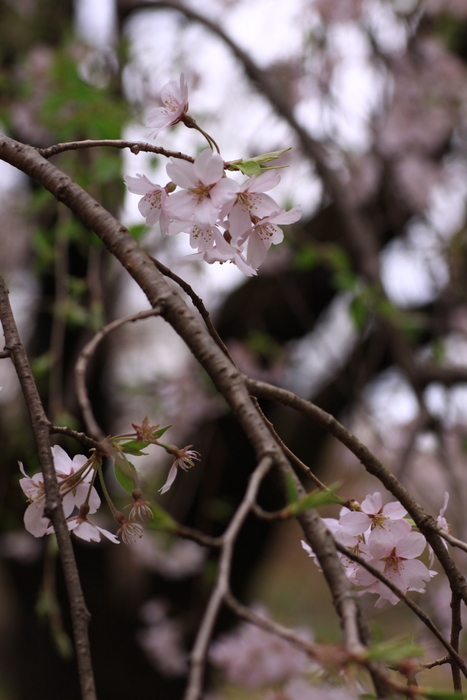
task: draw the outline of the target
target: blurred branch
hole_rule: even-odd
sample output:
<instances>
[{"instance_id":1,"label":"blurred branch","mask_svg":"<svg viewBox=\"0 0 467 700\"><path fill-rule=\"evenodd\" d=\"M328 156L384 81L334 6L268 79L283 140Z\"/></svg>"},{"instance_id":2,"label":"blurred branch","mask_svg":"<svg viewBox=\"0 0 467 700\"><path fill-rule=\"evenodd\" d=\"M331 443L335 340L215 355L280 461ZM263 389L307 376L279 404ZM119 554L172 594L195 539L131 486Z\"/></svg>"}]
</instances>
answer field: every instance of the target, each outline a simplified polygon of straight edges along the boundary
<instances>
[{"instance_id":1,"label":"blurred branch","mask_svg":"<svg viewBox=\"0 0 467 700\"><path fill-rule=\"evenodd\" d=\"M88 630L90 615L87 609L82 591L72 545L64 514L49 440L50 422L45 414L25 350L22 344L8 298L9 294L3 278L0 276L0 319L2 324L6 347L10 353L21 387L29 413L41 467L44 477L46 507L44 513L51 519L57 539L68 595L74 636L79 677L83 700L96 700L96 695L89 643Z\"/></svg>"},{"instance_id":2,"label":"blurred branch","mask_svg":"<svg viewBox=\"0 0 467 700\"><path fill-rule=\"evenodd\" d=\"M221 553L216 582L213 589L190 656L190 671L184 700L199 700L201 697L205 663L208 647L212 637L213 628L219 611L229 590L229 584L234 544L241 528L255 501L262 480L273 464L271 457L264 457L260 462L250 477L245 495L222 538Z\"/></svg>"},{"instance_id":3,"label":"blurred branch","mask_svg":"<svg viewBox=\"0 0 467 700\"><path fill-rule=\"evenodd\" d=\"M98 439L101 450L108 451L109 447L105 436L95 420L88 394L86 387L86 372L88 364L98 345L108 334L127 323L145 319L159 314L159 309L154 308L145 311L113 321L105 326L97 333L93 337L85 346L81 351L78 357L75 368L75 378L77 398L80 406L87 429L91 435L93 435Z\"/></svg>"}]
</instances>

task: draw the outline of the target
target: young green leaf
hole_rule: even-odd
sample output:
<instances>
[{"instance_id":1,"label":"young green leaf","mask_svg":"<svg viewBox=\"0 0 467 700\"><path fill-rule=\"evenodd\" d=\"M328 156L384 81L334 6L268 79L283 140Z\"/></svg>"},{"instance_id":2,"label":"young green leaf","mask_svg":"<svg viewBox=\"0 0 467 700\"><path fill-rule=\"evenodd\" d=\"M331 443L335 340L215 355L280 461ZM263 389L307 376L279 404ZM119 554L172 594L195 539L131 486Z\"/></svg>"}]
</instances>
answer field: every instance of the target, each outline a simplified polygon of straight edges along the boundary
<instances>
[{"instance_id":1,"label":"young green leaf","mask_svg":"<svg viewBox=\"0 0 467 700\"><path fill-rule=\"evenodd\" d=\"M127 460L122 454L118 454L115 459L114 470L115 476L119 484L130 494L131 494L134 489L137 482L137 473L134 465Z\"/></svg>"}]
</instances>

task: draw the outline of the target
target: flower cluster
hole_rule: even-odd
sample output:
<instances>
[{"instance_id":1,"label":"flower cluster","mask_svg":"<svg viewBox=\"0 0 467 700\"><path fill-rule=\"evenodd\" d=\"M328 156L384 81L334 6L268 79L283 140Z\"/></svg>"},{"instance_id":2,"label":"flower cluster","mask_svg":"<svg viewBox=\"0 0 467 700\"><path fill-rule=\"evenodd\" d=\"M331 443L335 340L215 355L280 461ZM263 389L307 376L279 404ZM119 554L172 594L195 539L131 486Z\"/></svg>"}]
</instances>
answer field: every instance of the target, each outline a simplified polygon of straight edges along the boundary
<instances>
[{"instance_id":1,"label":"flower cluster","mask_svg":"<svg viewBox=\"0 0 467 700\"><path fill-rule=\"evenodd\" d=\"M194 466L194 462L200 459L199 453L191 448L191 444L181 449L173 445L164 445L159 439L169 427L151 426L146 417L141 426L133 425L135 433L107 438L114 451L112 459L116 479L132 497L132 503L124 507L130 509L128 518L114 506L104 482L100 457L95 454L89 458L83 455L76 455L72 460L60 446L53 446L51 450L64 513L67 523L68 529L81 539L98 542L103 536L115 543L119 543L118 535L125 544L133 544L143 536L143 528L141 523L154 517L153 508L143 498L135 468L127 459L126 454L139 455L147 454L142 450L149 444L154 444L165 449L173 458L173 463L164 486L159 491L163 494L169 490L175 479L179 468L186 471ZM25 529L37 538L54 532L53 525L45 513L46 504L44 478L42 472L29 477L20 461L19 467L24 478L20 478L20 486L28 498L29 504L24 515ZM88 516L97 512L102 502L93 484L97 473L99 476L106 501L119 528L115 535L90 521Z\"/></svg>"},{"instance_id":2,"label":"flower cluster","mask_svg":"<svg viewBox=\"0 0 467 700\"><path fill-rule=\"evenodd\" d=\"M353 510L342 508L339 519L325 518L324 522L336 540L360 557L380 572L404 594L408 591L424 592L426 582L437 573L430 570L417 558L422 554L426 546L426 539L421 533L412 531L412 526L405 518L407 511L399 502L393 502L382 506L382 498L379 492L367 496L361 504L353 503ZM362 566L344 555L340 555L341 561L348 577L355 585L364 587L363 593L374 593L380 595L374 607L380 607L387 601L396 604L400 599L385 584L370 573ZM447 503L447 499L438 522L443 529L447 529L444 513ZM315 556L309 545L302 541L303 548L313 557Z\"/></svg>"},{"instance_id":3,"label":"flower cluster","mask_svg":"<svg viewBox=\"0 0 467 700\"><path fill-rule=\"evenodd\" d=\"M63 510L66 518L71 516L75 508L79 509L87 503L88 513L95 513L100 506L101 500L96 490L92 485L94 470L92 462L83 455L76 455L72 460L60 446L56 445L51 449L57 478L59 484ZM24 477L20 479L20 485L30 502L24 514L25 529L36 537L40 537L53 531L50 520L44 516L45 500L45 491L43 473L38 473L28 477L21 462L19 464L20 470ZM69 522L69 529L76 529L79 524L77 518L73 517Z\"/></svg>"},{"instance_id":4,"label":"flower cluster","mask_svg":"<svg viewBox=\"0 0 467 700\"><path fill-rule=\"evenodd\" d=\"M232 262L246 275L253 276L264 260L271 245L280 243L284 238L280 225L296 222L301 216L300 206L286 211L271 197L266 193L280 182L280 175L270 167L262 168L260 164L277 159L281 151L257 157L251 162L257 171L242 185L226 176L224 160L209 148L201 152L193 162L184 158L172 158L166 168L170 181L163 187L150 181L145 175L125 176L125 184L131 193L142 195L138 208L149 226L158 223L163 236L184 233L189 234L191 247L197 251L190 257L204 260L209 263L220 262ZM153 129L152 136L157 135L161 129L181 121L187 126L197 129L206 137L211 146L217 146L212 138L205 133L187 113L188 103L186 83L182 75L179 86L173 81L164 87L161 96L165 106L152 111L147 123Z\"/></svg>"}]
</instances>

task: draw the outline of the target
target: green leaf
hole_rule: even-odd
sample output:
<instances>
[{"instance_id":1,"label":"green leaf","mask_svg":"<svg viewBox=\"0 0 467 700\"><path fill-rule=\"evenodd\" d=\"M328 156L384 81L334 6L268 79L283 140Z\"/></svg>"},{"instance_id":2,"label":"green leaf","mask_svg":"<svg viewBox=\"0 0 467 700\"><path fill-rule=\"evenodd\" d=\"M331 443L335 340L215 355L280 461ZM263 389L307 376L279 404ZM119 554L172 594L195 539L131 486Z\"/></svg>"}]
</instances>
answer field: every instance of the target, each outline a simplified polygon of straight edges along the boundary
<instances>
[{"instance_id":1,"label":"green leaf","mask_svg":"<svg viewBox=\"0 0 467 700\"><path fill-rule=\"evenodd\" d=\"M244 161L235 165L241 172L250 177L254 175L260 176L261 172L261 166L256 162L252 160L247 160L249 161Z\"/></svg>"},{"instance_id":2,"label":"green leaf","mask_svg":"<svg viewBox=\"0 0 467 700\"><path fill-rule=\"evenodd\" d=\"M150 529L161 530L177 530L177 522L161 507L157 504L150 504L154 515L154 518L146 523L145 526Z\"/></svg>"},{"instance_id":3,"label":"green leaf","mask_svg":"<svg viewBox=\"0 0 467 700\"><path fill-rule=\"evenodd\" d=\"M367 306L363 301L360 296L356 296L351 302L349 308L350 315L352 319L357 330L363 330L365 326L368 319L368 310Z\"/></svg>"},{"instance_id":4,"label":"green leaf","mask_svg":"<svg viewBox=\"0 0 467 700\"><path fill-rule=\"evenodd\" d=\"M305 246L297 252L295 259L295 265L298 270L309 270L314 268L320 263L320 259L315 248L311 246Z\"/></svg>"},{"instance_id":5,"label":"green leaf","mask_svg":"<svg viewBox=\"0 0 467 700\"><path fill-rule=\"evenodd\" d=\"M260 164L266 163L278 159L281 155L293 149L290 147L276 151L270 152L253 157L251 160L256 162ZM263 168L266 169L275 169L273 166L268 168Z\"/></svg>"},{"instance_id":6,"label":"green leaf","mask_svg":"<svg viewBox=\"0 0 467 700\"><path fill-rule=\"evenodd\" d=\"M154 439L158 439L173 425L168 425L168 426L161 428L155 431L154 430L153 437Z\"/></svg>"},{"instance_id":7,"label":"green leaf","mask_svg":"<svg viewBox=\"0 0 467 700\"><path fill-rule=\"evenodd\" d=\"M122 455L118 454L115 459L114 470L115 476L118 482L126 492L127 491L130 495L134 489L137 482L137 473L134 465L130 462Z\"/></svg>"},{"instance_id":8,"label":"green leaf","mask_svg":"<svg viewBox=\"0 0 467 700\"><path fill-rule=\"evenodd\" d=\"M324 505L340 503L342 501L335 495L335 491L340 488L341 484L334 484L327 490L321 489L313 491L303 498L298 500L294 503L290 504L288 507L289 512L293 515L299 514L311 508L316 508Z\"/></svg>"},{"instance_id":9,"label":"green leaf","mask_svg":"<svg viewBox=\"0 0 467 700\"><path fill-rule=\"evenodd\" d=\"M290 474L286 473L285 476L287 496L287 500L288 504L294 504L298 499L298 494L293 476Z\"/></svg>"},{"instance_id":10,"label":"green leaf","mask_svg":"<svg viewBox=\"0 0 467 700\"><path fill-rule=\"evenodd\" d=\"M141 451L149 444L147 442L134 440L130 440L120 444L120 448L126 453L135 456L147 455L149 453Z\"/></svg>"},{"instance_id":11,"label":"green leaf","mask_svg":"<svg viewBox=\"0 0 467 700\"><path fill-rule=\"evenodd\" d=\"M408 641L403 638L397 638L371 646L367 657L371 660L378 661L393 665L398 664L409 658L419 657L423 656L424 652L423 648L413 645L412 641Z\"/></svg>"}]
</instances>

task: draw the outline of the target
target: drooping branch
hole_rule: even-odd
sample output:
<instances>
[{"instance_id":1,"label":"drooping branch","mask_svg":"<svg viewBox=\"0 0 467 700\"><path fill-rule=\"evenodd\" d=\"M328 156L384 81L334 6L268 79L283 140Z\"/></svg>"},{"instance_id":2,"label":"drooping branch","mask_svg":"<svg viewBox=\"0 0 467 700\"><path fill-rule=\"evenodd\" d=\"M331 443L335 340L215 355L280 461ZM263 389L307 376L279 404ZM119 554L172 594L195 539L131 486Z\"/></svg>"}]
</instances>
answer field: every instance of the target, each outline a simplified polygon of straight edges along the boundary
<instances>
[{"instance_id":1,"label":"drooping branch","mask_svg":"<svg viewBox=\"0 0 467 700\"><path fill-rule=\"evenodd\" d=\"M49 440L50 422L45 414L27 356L19 335L9 301L9 294L4 280L0 276L0 319L2 324L6 347L9 352L18 377L30 417L41 468L44 476L45 494L45 514L51 519L57 539L69 600L80 684L83 700L96 700L96 694L89 643L88 630L90 615L87 609L82 591L72 545L64 514Z\"/></svg>"},{"instance_id":2,"label":"drooping branch","mask_svg":"<svg viewBox=\"0 0 467 700\"><path fill-rule=\"evenodd\" d=\"M425 536L439 560L450 582L451 586L467 604L467 582L440 539L440 530L433 517L425 512L393 474L372 454L370 450L331 415L310 402L287 390L254 380L248 379L247 384L252 394L258 397L280 402L301 412L339 440L343 444L358 458L368 472L378 478L387 490L391 492L406 509L413 519L420 531Z\"/></svg>"},{"instance_id":3,"label":"drooping branch","mask_svg":"<svg viewBox=\"0 0 467 700\"><path fill-rule=\"evenodd\" d=\"M265 423L250 395L245 376L236 368L208 332L206 327L181 298L167 283L150 258L138 245L126 228L70 178L43 157L33 148L0 136L0 157L35 179L53 194L55 198L70 208L83 223L99 237L106 247L120 262L144 292L150 303L181 337L194 356L205 370L241 425L255 452L259 462L268 456L285 473L290 468L280 446ZM344 633L346 648L357 654L369 640L368 630L363 621L356 598L342 569L333 541L316 512L311 510L299 517L305 536L317 554L333 595ZM297 491L305 493L299 481ZM377 689L379 681L373 677Z\"/></svg>"},{"instance_id":4,"label":"drooping branch","mask_svg":"<svg viewBox=\"0 0 467 700\"><path fill-rule=\"evenodd\" d=\"M245 495L222 538L221 553L218 568L217 578L204 614L191 655L190 664L190 672L184 700L197 700L201 698L205 661L215 622L217 618L219 611L230 588L230 575L234 545L243 524L254 503L263 478L270 469L273 463L271 457L264 457L251 475Z\"/></svg>"},{"instance_id":5,"label":"drooping branch","mask_svg":"<svg viewBox=\"0 0 467 700\"><path fill-rule=\"evenodd\" d=\"M105 452L108 447L106 444L106 437L97 423L94 416L86 387L86 372L90 358L92 357L98 345L108 334L127 323L131 323L151 317L159 314L158 308L154 308L145 311L113 321L105 326L97 333L93 337L80 352L75 367L75 380L77 397L88 432L92 435L99 441L101 449Z\"/></svg>"}]
</instances>

